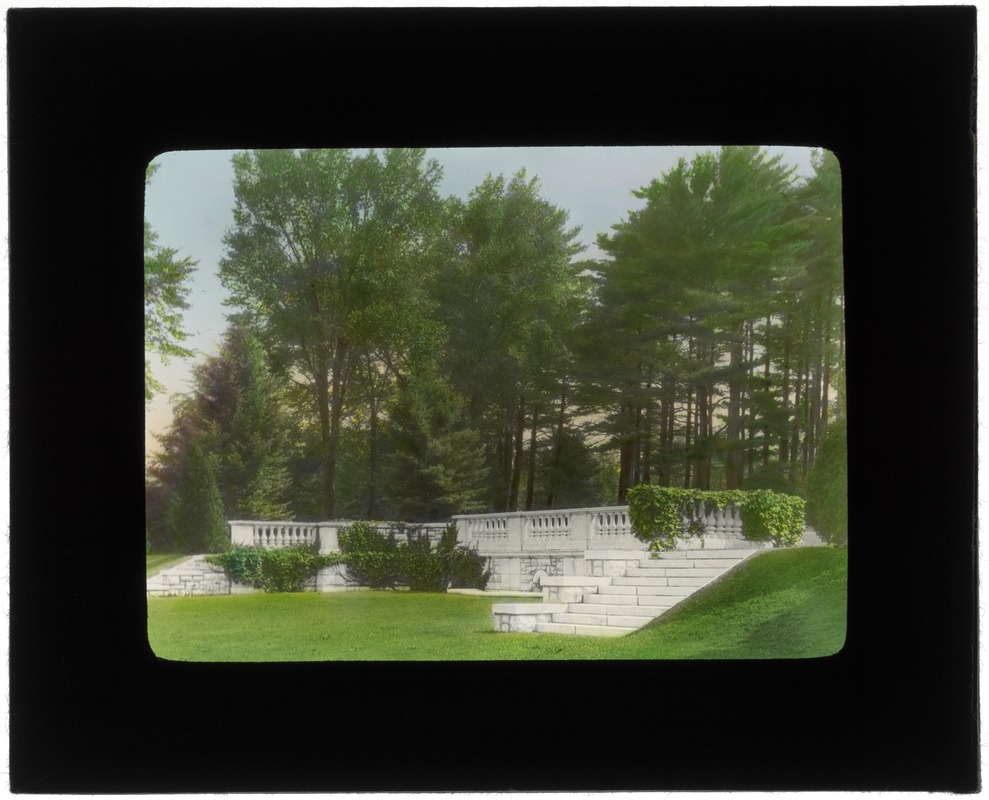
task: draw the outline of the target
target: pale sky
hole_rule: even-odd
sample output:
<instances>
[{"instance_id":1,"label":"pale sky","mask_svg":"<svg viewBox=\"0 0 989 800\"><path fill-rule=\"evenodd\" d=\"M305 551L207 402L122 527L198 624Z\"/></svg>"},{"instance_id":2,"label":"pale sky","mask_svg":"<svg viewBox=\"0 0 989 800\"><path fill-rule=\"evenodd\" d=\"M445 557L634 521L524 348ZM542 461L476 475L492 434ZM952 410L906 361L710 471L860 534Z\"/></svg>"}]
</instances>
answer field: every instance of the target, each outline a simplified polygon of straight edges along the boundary
<instances>
[{"instance_id":1,"label":"pale sky","mask_svg":"<svg viewBox=\"0 0 989 800\"><path fill-rule=\"evenodd\" d=\"M171 421L170 394L190 391L191 365L214 353L226 327L225 315L232 310L222 305L225 293L216 275L219 262L224 255L223 236L233 223L232 154L236 151L186 151L161 154L152 162L160 165L146 196L145 216L158 236L158 244L177 250L180 258L188 256L200 262L191 282L184 328L191 335L184 344L198 354L189 360L173 359L167 367L152 357L152 374L166 386L166 392L155 397L146 410L146 452L157 449L153 434L162 432ZM540 181L542 198L569 212L569 227L581 226L580 241L590 247L580 258L601 256L594 243L599 232L605 232L643 204L630 194L674 166L681 157L691 160L696 153L717 147L685 146L681 147L472 148L430 149L426 157L436 159L444 167L440 193L465 198L489 173L509 177L521 168ZM797 174L808 178L812 173L810 147L765 146L771 154L782 154L785 163L797 168Z\"/></svg>"}]
</instances>

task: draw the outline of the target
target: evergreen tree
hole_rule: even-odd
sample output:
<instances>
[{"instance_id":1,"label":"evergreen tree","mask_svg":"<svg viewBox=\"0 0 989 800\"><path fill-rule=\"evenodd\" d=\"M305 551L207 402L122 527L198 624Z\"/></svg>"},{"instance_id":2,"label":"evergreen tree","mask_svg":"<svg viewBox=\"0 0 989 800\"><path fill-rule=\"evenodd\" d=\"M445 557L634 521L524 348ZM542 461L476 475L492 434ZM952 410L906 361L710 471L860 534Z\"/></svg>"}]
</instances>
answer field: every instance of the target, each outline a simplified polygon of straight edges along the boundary
<instances>
[{"instance_id":1,"label":"evergreen tree","mask_svg":"<svg viewBox=\"0 0 989 800\"><path fill-rule=\"evenodd\" d=\"M574 241L580 229L567 228L567 212L540 198L538 181L521 170L510 179L490 176L471 193L454 231L456 249L440 287L440 308L449 331L449 343L442 367L454 388L466 399L469 426L482 434L490 468L489 505L496 510L516 510L520 505L521 479L527 463L530 476L536 476L532 467L539 424L550 419L540 413L559 393L567 356L565 340L583 306L585 292L581 275L582 267L571 260L583 248ZM526 458L525 443L528 433L530 458ZM535 487L525 491L531 499Z\"/></svg>"},{"instance_id":2,"label":"evergreen tree","mask_svg":"<svg viewBox=\"0 0 989 800\"><path fill-rule=\"evenodd\" d=\"M193 445L199 446L214 462L226 519L287 519L291 517L292 488L289 467L291 425L283 407L284 392L280 382L270 372L259 344L248 329L233 323L227 330L217 352L193 369L193 392L173 400L173 421L167 432L159 438L163 450L148 469L157 493L169 497L174 494ZM161 528L149 515L149 524L153 531Z\"/></svg>"},{"instance_id":3,"label":"evergreen tree","mask_svg":"<svg viewBox=\"0 0 989 800\"><path fill-rule=\"evenodd\" d=\"M229 543L223 507L214 471L209 459L198 442L193 442L189 450L169 508L169 526L173 542L182 551L188 553L204 553L221 552L226 549Z\"/></svg>"}]
</instances>

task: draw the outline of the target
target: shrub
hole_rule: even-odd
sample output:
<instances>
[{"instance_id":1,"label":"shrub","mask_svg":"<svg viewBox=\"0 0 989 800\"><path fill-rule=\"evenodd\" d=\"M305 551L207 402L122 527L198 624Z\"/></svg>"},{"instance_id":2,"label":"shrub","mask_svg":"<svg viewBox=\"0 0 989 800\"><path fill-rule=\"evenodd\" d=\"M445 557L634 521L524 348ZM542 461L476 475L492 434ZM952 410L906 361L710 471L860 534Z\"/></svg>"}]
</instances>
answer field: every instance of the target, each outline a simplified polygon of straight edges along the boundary
<instances>
[{"instance_id":1,"label":"shrub","mask_svg":"<svg viewBox=\"0 0 989 800\"><path fill-rule=\"evenodd\" d=\"M307 582L312 579L320 568L342 563L338 554L320 555L317 546L313 544L276 549L235 546L225 553L209 555L206 559L209 563L222 567L233 581L250 585L268 592L302 592Z\"/></svg>"},{"instance_id":2,"label":"shrub","mask_svg":"<svg viewBox=\"0 0 989 800\"><path fill-rule=\"evenodd\" d=\"M457 524L451 521L444 530L438 548L440 556L445 562L448 587L454 588L470 588L484 590L492 574L486 568L487 559L479 555L476 550L464 545L457 545Z\"/></svg>"},{"instance_id":3,"label":"shrub","mask_svg":"<svg viewBox=\"0 0 989 800\"><path fill-rule=\"evenodd\" d=\"M815 461L806 478L807 506L807 519L827 543L838 546L847 546L848 526L847 466L847 439L845 418L839 417L829 425L820 444Z\"/></svg>"},{"instance_id":4,"label":"shrub","mask_svg":"<svg viewBox=\"0 0 989 800\"><path fill-rule=\"evenodd\" d=\"M350 578L356 583L374 588L396 588L403 585L416 592L445 592L449 587L485 589L491 574L485 570L486 560L471 549L456 543L457 529L453 522L444 529L439 543L434 547L427 533L420 528L400 526L386 534L363 522L357 522L340 532L341 560L347 563ZM405 534L406 541L400 545L396 538L396 531Z\"/></svg>"},{"instance_id":5,"label":"shrub","mask_svg":"<svg viewBox=\"0 0 989 800\"><path fill-rule=\"evenodd\" d=\"M356 583L374 588L394 588L401 583L402 575L401 557L394 532L384 533L365 522L356 522L340 531L338 539L343 559L347 564L350 578Z\"/></svg>"},{"instance_id":6,"label":"shrub","mask_svg":"<svg viewBox=\"0 0 989 800\"><path fill-rule=\"evenodd\" d=\"M679 540L703 533L703 521L697 515L698 510L710 511L732 505L741 510L744 536L752 540L771 540L778 546L792 546L802 539L804 502L801 498L765 490L712 492L641 484L628 491L629 512L635 534L640 540L648 542L651 550L662 550L675 548Z\"/></svg>"},{"instance_id":7,"label":"shrub","mask_svg":"<svg viewBox=\"0 0 989 800\"><path fill-rule=\"evenodd\" d=\"M744 534L748 539L760 541L772 540L776 546L793 546L801 542L804 526L804 510L805 504L802 498L792 495L782 494L768 490L758 490L744 493L741 508Z\"/></svg>"},{"instance_id":8,"label":"shrub","mask_svg":"<svg viewBox=\"0 0 989 800\"><path fill-rule=\"evenodd\" d=\"M400 549L402 570L404 581L412 592L445 592L448 584L447 565L439 552L433 550L428 534L421 531L409 531L407 544Z\"/></svg>"}]
</instances>

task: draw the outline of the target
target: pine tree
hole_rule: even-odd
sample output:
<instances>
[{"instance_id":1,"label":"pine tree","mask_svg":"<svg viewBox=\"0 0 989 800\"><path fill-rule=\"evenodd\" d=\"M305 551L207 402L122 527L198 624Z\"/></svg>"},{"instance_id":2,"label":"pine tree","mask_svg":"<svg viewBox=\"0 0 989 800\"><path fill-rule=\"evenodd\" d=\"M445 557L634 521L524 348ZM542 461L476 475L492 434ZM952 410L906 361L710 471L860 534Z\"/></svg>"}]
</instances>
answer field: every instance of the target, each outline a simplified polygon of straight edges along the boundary
<instances>
[{"instance_id":1,"label":"pine tree","mask_svg":"<svg viewBox=\"0 0 989 800\"><path fill-rule=\"evenodd\" d=\"M192 442L169 509L169 525L173 541L180 550L188 553L221 552L227 548L229 542L222 503L213 467L198 442Z\"/></svg>"}]
</instances>

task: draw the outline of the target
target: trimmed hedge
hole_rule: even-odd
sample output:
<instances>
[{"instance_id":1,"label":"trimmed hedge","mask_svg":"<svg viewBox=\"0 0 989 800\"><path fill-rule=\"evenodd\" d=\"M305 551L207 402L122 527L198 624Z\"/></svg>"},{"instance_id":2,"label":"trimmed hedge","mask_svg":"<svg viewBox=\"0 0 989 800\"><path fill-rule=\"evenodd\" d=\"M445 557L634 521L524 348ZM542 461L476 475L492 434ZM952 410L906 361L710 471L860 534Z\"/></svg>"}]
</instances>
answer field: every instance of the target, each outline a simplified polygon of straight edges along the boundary
<instances>
[{"instance_id":1,"label":"trimmed hedge","mask_svg":"<svg viewBox=\"0 0 989 800\"><path fill-rule=\"evenodd\" d=\"M651 550L663 550L675 548L679 540L703 534L704 526L703 519L697 516L698 508L708 512L732 505L741 510L744 535L746 539L761 541L772 540L775 546L792 546L801 542L804 526L804 502L802 498L766 490L705 491L641 484L628 490L629 513L635 535L644 542L648 542Z\"/></svg>"},{"instance_id":2,"label":"trimmed hedge","mask_svg":"<svg viewBox=\"0 0 989 800\"><path fill-rule=\"evenodd\" d=\"M457 531L455 523L451 523L444 529L439 543L434 547L426 532L413 526L398 526L397 531L405 534L406 543L398 543L395 529L385 533L364 522L356 522L338 533L342 561L347 564L350 577L353 582L373 588L395 588L406 585L413 592L446 592L448 588L486 588L491 573L485 569L486 559L470 548L457 544Z\"/></svg>"},{"instance_id":3,"label":"trimmed hedge","mask_svg":"<svg viewBox=\"0 0 989 800\"><path fill-rule=\"evenodd\" d=\"M313 578L319 569L341 563L339 554L319 555L317 546L311 544L275 549L267 549L255 547L234 546L225 553L208 555L207 562L222 567L230 578L235 582L252 585L267 592L304 592L306 583Z\"/></svg>"}]
</instances>

